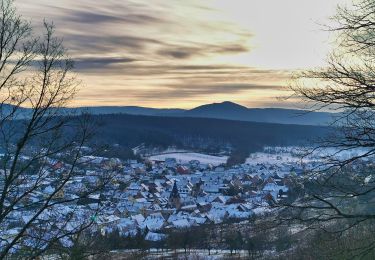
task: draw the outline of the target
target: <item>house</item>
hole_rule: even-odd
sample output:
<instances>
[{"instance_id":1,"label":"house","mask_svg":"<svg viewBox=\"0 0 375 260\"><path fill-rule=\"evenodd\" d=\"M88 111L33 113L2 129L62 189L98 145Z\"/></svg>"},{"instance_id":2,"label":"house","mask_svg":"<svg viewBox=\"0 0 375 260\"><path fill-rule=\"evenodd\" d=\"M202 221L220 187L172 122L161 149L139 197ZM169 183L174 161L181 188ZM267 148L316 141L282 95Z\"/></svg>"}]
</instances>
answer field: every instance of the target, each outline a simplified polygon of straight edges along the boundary
<instances>
[{"instance_id":1,"label":"house","mask_svg":"<svg viewBox=\"0 0 375 260\"><path fill-rule=\"evenodd\" d=\"M198 203L197 202L197 207L200 213L201 212L208 212L211 208L212 207L211 203L207 203L202 202Z\"/></svg>"},{"instance_id":2,"label":"house","mask_svg":"<svg viewBox=\"0 0 375 260\"><path fill-rule=\"evenodd\" d=\"M143 215L142 214L138 214L131 217L131 219L135 221L135 223L139 226L143 223L145 219Z\"/></svg>"},{"instance_id":3,"label":"house","mask_svg":"<svg viewBox=\"0 0 375 260\"><path fill-rule=\"evenodd\" d=\"M236 204L245 203L245 200L239 196L233 196L233 197L226 199L228 200L224 203L228 205L231 204Z\"/></svg>"},{"instance_id":4,"label":"house","mask_svg":"<svg viewBox=\"0 0 375 260\"><path fill-rule=\"evenodd\" d=\"M51 168L52 168L52 170L56 171L62 169L64 165L61 161L56 162L55 164L53 164Z\"/></svg>"},{"instance_id":5,"label":"house","mask_svg":"<svg viewBox=\"0 0 375 260\"><path fill-rule=\"evenodd\" d=\"M189 205L185 205L180 208L181 211L192 212L193 212L197 209L197 205L195 204L187 204Z\"/></svg>"},{"instance_id":6,"label":"house","mask_svg":"<svg viewBox=\"0 0 375 260\"><path fill-rule=\"evenodd\" d=\"M166 222L162 214L160 213L154 213L150 215L142 222L141 227L142 229L146 229L146 228L150 231L159 231L163 229L165 227L166 223Z\"/></svg>"},{"instance_id":7,"label":"house","mask_svg":"<svg viewBox=\"0 0 375 260\"><path fill-rule=\"evenodd\" d=\"M157 203L153 203L155 204L151 204L146 210L146 213L149 214L155 213L157 212L161 212L162 210L162 208Z\"/></svg>"},{"instance_id":8,"label":"house","mask_svg":"<svg viewBox=\"0 0 375 260\"><path fill-rule=\"evenodd\" d=\"M212 202L224 204L227 202L227 198L223 196L217 196Z\"/></svg>"},{"instance_id":9,"label":"house","mask_svg":"<svg viewBox=\"0 0 375 260\"><path fill-rule=\"evenodd\" d=\"M117 226L117 230L119 231L120 235L124 237L130 235L135 235L137 232L137 224L136 220L129 218L121 218L118 223Z\"/></svg>"},{"instance_id":10,"label":"house","mask_svg":"<svg viewBox=\"0 0 375 260\"><path fill-rule=\"evenodd\" d=\"M165 166L169 168L174 168L177 164L177 160L174 158L165 158Z\"/></svg>"},{"instance_id":11,"label":"house","mask_svg":"<svg viewBox=\"0 0 375 260\"><path fill-rule=\"evenodd\" d=\"M181 165L176 168L177 173L181 174L182 175L186 174L190 174L190 170L187 166L183 166Z\"/></svg>"},{"instance_id":12,"label":"house","mask_svg":"<svg viewBox=\"0 0 375 260\"><path fill-rule=\"evenodd\" d=\"M190 220L190 221L187 219L180 219L172 221L172 227L176 228L177 229L190 228L197 225L195 221L194 220Z\"/></svg>"},{"instance_id":13,"label":"house","mask_svg":"<svg viewBox=\"0 0 375 260\"><path fill-rule=\"evenodd\" d=\"M120 218L114 215L102 215L97 218L96 224L97 224L102 235L105 235L113 232L117 227L120 221Z\"/></svg>"},{"instance_id":14,"label":"house","mask_svg":"<svg viewBox=\"0 0 375 260\"><path fill-rule=\"evenodd\" d=\"M219 193L220 188L221 186L219 184L205 183L202 188L204 192L211 193Z\"/></svg>"},{"instance_id":15,"label":"house","mask_svg":"<svg viewBox=\"0 0 375 260\"><path fill-rule=\"evenodd\" d=\"M221 204L217 203L212 203L212 207L209 212L208 211L207 217L216 224L221 223L226 219L228 218L228 212L225 206Z\"/></svg>"},{"instance_id":16,"label":"house","mask_svg":"<svg viewBox=\"0 0 375 260\"><path fill-rule=\"evenodd\" d=\"M188 162L190 163L189 164L192 168L197 169L198 169L200 165L200 161L198 160L192 160Z\"/></svg>"},{"instance_id":17,"label":"house","mask_svg":"<svg viewBox=\"0 0 375 260\"><path fill-rule=\"evenodd\" d=\"M267 192L272 195L275 201L278 198L280 193L286 193L288 190L289 189L285 186L279 186L275 183L268 183L264 186L263 191Z\"/></svg>"},{"instance_id":18,"label":"house","mask_svg":"<svg viewBox=\"0 0 375 260\"><path fill-rule=\"evenodd\" d=\"M253 213L253 212L249 210L247 211L246 209L245 212L241 206L240 208L236 205L232 205L229 207L227 207L228 216L226 216L230 219L237 219L235 220L247 219L254 214Z\"/></svg>"}]
</instances>

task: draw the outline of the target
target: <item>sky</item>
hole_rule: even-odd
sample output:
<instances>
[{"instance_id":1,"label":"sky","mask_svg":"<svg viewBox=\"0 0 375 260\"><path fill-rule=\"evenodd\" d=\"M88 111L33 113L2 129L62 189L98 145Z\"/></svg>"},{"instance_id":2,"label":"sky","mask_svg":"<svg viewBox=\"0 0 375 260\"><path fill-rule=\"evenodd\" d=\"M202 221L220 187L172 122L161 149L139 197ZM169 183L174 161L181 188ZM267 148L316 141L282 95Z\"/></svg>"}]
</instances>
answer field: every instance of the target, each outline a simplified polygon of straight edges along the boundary
<instances>
[{"instance_id":1,"label":"sky","mask_svg":"<svg viewBox=\"0 0 375 260\"><path fill-rule=\"evenodd\" d=\"M332 36L324 29L324 25L330 23L329 17L334 15L338 4L347 0L151 0L107 0L103 1L83 0L19 0L15 2L23 18L30 19L36 31L40 30L43 19L54 22L57 36L62 37L71 57L76 61L75 71L82 82L80 90L72 105L77 106L127 106L131 105L162 108L190 108L213 102L231 101L250 107L279 107L298 108L300 102L295 99L285 100L281 98L290 95L287 87L292 76L296 71L324 66L324 61L333 46Z\"/></svg>"}]
</instances>

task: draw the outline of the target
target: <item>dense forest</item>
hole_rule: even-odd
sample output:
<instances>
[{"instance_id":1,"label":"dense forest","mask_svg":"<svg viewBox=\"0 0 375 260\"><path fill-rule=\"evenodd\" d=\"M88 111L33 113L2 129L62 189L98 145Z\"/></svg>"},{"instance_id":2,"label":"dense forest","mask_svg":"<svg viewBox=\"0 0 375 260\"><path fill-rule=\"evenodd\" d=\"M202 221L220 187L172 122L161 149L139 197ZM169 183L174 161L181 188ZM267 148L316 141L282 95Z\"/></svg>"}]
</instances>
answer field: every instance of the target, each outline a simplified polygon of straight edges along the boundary
<instances>
[{"instance_id":1,"label":"dense forest","mask_svg":"<svg viewBox=\"0 0 375 260\"><path fill-rule=\"evenodd\" d=\"M164 117L121 114L112 114L108 115L89 115L89 120L95 133L89 144L95 146L106 146L111 148L99 154L104 156L121 158L125 159L134 157L131 149L142 144L148 147L164 149L172 146L183 149L187 149L212 154L216 154L223 151L231 155L228 161L229 165L242 163L249 153L262 150L264 146L281 146L308 145L317 139L329 134L331 128L322 126L291 125L239 121L218 119L179 117ZM20 135L24 128L24 120L9 122L10 128L6 131L12 131L14 137ZM76 134L74 129L67 128L66 134L70 136ZM80 117L73 117L73 121L80 121Z\"/></svg>"},{"instance_id":2,"label":"dense forest","mask_svg":"<svg viewBox=\"0 0 375 260\"><path fill-rule=\"evenodd\" d=\"M95 141L99 143L113 144L117 144L124 147L133 147L143 143L152 146L167 147L172 145L183 148L193 148L213 152L227 145L233 147L234 151L243 151L247 152L256 151L266 146L307 145L311 142L329 133L330 128L321 126L288 125L250 122L201 118L186 118L170 117L140 116L121 114L115 114L111 115L100 115L92 116L92 119L98 124L97 133Z\"/></svg>"}]
</instances>

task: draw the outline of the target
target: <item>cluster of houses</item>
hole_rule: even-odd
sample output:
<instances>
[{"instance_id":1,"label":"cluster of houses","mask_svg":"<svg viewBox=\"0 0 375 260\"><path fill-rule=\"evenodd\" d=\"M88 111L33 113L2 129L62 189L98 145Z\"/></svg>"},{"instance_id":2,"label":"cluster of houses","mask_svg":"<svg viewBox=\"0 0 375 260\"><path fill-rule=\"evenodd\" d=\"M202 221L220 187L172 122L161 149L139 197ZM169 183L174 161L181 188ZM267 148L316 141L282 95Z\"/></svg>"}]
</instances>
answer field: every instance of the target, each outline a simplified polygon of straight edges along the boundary
<instances>
[{"instance_id":1,"label":"cluster of houses","mask_svg":"<svg viewBox=\"0 0 375 260\"><path fill-rule=\"evenodd\" d=\"M248 219L254 215L264 213L270 210L273 204L279 200L287 197L289 189L289 174L295 169L295 165L291 164L272 165L267 163L245 164L227 168L223 165L215 166L208 164L203 164L196 160L185 163L178 163L175 158L167 158L162 160L139 162L133 160L125 162L121 167L123 173L119 176L121 184L115 192L110 189L106 198L102 202L105 206L98 217L97 225L103 235L116 231L123 236L135 235L139 230L147 230L146 240L154 241L166 238L165 231L172 229L190 228L196 226L218 224L228 221L239 221Z\"/></svg>"},{"instance_id":2,"label":"cluster of houses","mask_svg":"<svg viewBox=\"0 0 375 260\"><path fill-rule=\"evenodd\" d=\"M99 157L87 155L80 158L79 165L76 176L69 180L63 189L54 195L54 199L74 198L78 191L83 191L101 182L104 174L113 173L111 180L104 188L89 195L86 199L70 205L69 203L57 205L56 212L67 212L59 216L71 216L78 224L82 218L95 222L89 230L106 235L117 232L122 236L134 236L141 230L145 232L145 240L152 241L157 241L165 239L168 230L175 229L190 228L195 226L219 224L228 221L242 221L271 210L273 204L279 200L287 197L290 190L290 173L296 170L296 164L281 162L277 164L264 162L260 163L249 163L238 165L228 168L223 165L215 166L195 160L185 163L180 163L174 158L168 158L164 160L151 161L147 159L141 162L134 160L123 161L119 159ZM55 192L53 177L63 173L69 165L59 160L51 159L46 170L53 174L50 181L45 180L40 192L28 197L28 202L35 203L42 197ZM33 212L25 210L15 212L4 230L0 230L2 238L12 237L32 217ZM66 240L62 241L65 246L71 246L71 241ZM50 210L43 215L54 214ZM71 223L68 228L73 229Z\"/></svg>"}]
</instances>

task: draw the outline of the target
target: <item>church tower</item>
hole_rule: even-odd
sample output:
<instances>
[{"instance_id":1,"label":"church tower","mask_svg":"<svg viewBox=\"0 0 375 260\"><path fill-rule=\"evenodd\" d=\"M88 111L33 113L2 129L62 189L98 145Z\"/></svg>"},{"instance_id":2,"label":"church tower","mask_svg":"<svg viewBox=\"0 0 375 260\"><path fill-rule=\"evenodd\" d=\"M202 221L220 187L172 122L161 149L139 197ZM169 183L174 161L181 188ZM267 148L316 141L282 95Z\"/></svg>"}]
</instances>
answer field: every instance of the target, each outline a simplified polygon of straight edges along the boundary
<instances>
[{"instance_id":1,"label":"church tower","mask_svg":"<svg viewBox=\"0 0 375 260\"><path fill-rule=\"evenodd\" d=\"M172 206L176 208L177 209L179 209L181 205L181 201L180 194L179 194L176 182L175 180L169 199L169 203L168 201L169 206Z\"/></svg>"}]
</instances>

